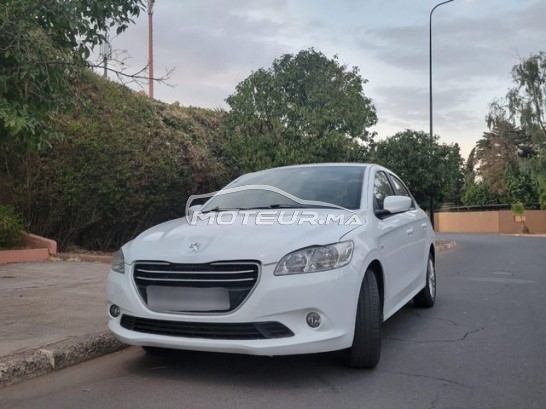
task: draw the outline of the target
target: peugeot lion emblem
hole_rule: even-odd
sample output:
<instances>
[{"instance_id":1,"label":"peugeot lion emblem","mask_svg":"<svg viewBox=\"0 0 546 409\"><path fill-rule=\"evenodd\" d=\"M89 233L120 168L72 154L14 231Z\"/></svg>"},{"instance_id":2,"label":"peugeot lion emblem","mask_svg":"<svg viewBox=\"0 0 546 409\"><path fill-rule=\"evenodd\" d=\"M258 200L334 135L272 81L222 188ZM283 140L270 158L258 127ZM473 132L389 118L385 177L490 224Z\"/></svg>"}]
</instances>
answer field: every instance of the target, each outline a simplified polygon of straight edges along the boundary
<instances>
[{"instance_id":1,"label":"peugeot lion emblem","mask_svg":"<svg viewBox=\"0 0 546 409\"><path fill-rule=\"evenodd\" d=\"M199 242L193 242L195 243L191 243L189 247L189 252L195 253L198 252L201 246L201 243Z\"/></svg>"}]
</instances>

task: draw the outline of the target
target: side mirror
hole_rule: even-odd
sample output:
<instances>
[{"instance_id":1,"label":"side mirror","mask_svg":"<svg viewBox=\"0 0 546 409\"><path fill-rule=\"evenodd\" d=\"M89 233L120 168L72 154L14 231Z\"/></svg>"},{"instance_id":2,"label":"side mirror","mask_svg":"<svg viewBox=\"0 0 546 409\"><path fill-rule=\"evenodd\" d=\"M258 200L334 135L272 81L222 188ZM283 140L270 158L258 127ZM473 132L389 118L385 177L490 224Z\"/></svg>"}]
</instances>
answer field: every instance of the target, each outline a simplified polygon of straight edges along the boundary
<instances>
[{"instance_id":1,"label":"side mirror","mask_svg":"<svg viewBox=\"0 0 546 409\"><path fill-rule=\"evenodd\" d=\"M384 200L383 208L387 211L392 214L398 213L402 213L407 211L411 208L412 204L412 199L407 196L387 196Z\"/></svg>"}]
</instances>

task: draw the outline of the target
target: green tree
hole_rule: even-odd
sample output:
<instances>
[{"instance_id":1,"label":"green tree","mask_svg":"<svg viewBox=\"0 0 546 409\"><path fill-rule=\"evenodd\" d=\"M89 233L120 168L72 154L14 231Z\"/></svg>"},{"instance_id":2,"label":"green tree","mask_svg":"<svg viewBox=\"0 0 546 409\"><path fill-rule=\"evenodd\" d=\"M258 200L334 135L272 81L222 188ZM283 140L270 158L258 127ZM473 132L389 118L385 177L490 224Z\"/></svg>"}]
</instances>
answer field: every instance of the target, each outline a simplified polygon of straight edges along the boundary
<instances>
[{"instance_id":1,"label":"green tree","mask_svg":"<svg viewBox=\"0 0 546 409\"><path fill-rule=\"evenodd\" d=\"M463 204L469 206L485 206L495 204L500 204L501 200L499 196L492 190L490 186L485 183L481 181L465 185L464 192L462 199Z\"/></svg>"},{"instance_id":2,"label":"green tree","mask_svg":"<svg viewBox=\"0 0 546 409\"><path fill-rule=\"evenodd\" d=\"M241 171L249 171L267 167L306 162L360 160L365 152L365 145L373 137L367 129L378 121L372 101L363 93L363 86L367 81L361 77L357 67L350 68L339 63L337 56L331 59L314 49L302 50L296 55L286 54L275 60L270 69L260 69L238 84L234 93L226 99L231 109L226 118L228 130L232 137L231 145L233 155L239 157Z\"/></svg>"},{"instance_id":3,"label":"green tree","mask_svg":"<svg viewBox=\"0 0 546 409\"><path fill-rule=\"evenodd\" d=\"M521 129L516 127L509 121L501 117L495 119L490 121L491 129L483 134L482 138L476 144L474 161L477 163L477 175L494 193L500 197L508 197L508 188L506 184L506 169L517 167L521 160L532 157L536 154L530 141L530 135Z\"/></svg>"},{"instance_id":4,"label":"green tree","mask_svg":"<svg viewBox=\"0 0 546 409\"><path fill-rule=\"evenodd\" d=\"M546 52L541 52L523 60L512 68L512 77L516 86L509 91L507 95L507 100L509 112L512 118L519 120L520 124L524 128L536 138L536 142L541 144L544 148L546 144Z\"/></svg>"},{"instance_id":5,"label":"green tree","mask_svg":"<svg viewBox=\"0 0 546 409\"><path fill-rule=\"evenodd\" d=\"M463 166L463 160L460 154L460 147L456 144L451 145L441 144L437 135L432 142L429 135L422 131L406 130L376 143L373 157L374 161L389 168L398 174L405 182L415 198L423 208L428 208L428 200L433 193L437 207L446 201L460 204L460 193L464 179Z\"/></svg>"},{"instance_id":6,"label":"green tree","mask_svg":"<svg viewBox=\"0 0 546 409\"><path fill-rule=\"evenodd\" d=\"M465 201L463 199L466 193L467 189L475 183L476 177L476 148L473 148L470 153L465 163L464 168L464 179L463 186L461 190L461 201Z\"/></svg>"},{"instance_id":7,"label":"green tree","mask_svg":"<svg viewBox=\"0 0 546 409\"><path fill-rule=\"evenodd\" d=\"M467 177L464 189L464 203L469 204L516 203L532 204L540 202L542 206L546 199L546 120L545 116L546 106L546 53L541 52L520 61L512 70L512 77L515 85L508 92L506 96L493 102L486 118L487 125L489 129L476 144L474 158L475 176ZM475 179L480 180L476 184Z\"/></svg>"},{"instance_id":8,"label":"green tree","mask_svg":"<svg viewBox=\"0 0 546 409\"><path fill-rule=\"evenodd\" d=\"M521 203L526 206L536 204L539 200L540 192L540 188L538 180L536 180L530 172L523 169L523 166L519 165L520 166L507 167L505 174L505 181L507 188L507 201L510 203Z\"/></svg>"},{"instance_id":9,"label":"green tree","mask_svg":"<svg viewBox=\"0 0 546 409\"><path fill-rule=\"evenodd\" d=\"M539 180L539 193L540 191L539 200L540 208L542 209L546 209L546 176L540 179Z\"/></svg>"},{"instance_id":10,"label":"green tree","mask_svg":"<svg viewBox=\"0 0 546 409\"><path fill-rule=\"evenodd\" d=\"M0 90L0 143L10 140L18 139L37 145L47 143L56 135L51 126L51 121L66 106L65 97L72 92L71 79L79 73L82 68L88 66L87 59L94 47L105 41L105 35L109 29L115 29L118 34L126 29L134 17L138 16L142 5L142 0L123 0L101 1L75 0L4 0L0 6Z\"/></svg>"}]
</instances>

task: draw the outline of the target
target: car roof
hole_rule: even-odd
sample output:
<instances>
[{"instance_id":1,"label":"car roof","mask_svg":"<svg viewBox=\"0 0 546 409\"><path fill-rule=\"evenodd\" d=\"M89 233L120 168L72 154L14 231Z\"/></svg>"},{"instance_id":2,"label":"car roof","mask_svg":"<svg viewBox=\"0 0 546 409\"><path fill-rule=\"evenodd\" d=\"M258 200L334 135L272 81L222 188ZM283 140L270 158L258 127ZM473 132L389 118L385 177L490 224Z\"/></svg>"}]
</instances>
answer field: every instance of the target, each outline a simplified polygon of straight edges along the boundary
<instances>
[{"instance_id":1,"label":"car roof","mask_svg":"<svg viewBox=\"0 0 546 409\"><path fill-rule=\"evenodd\" d=\"M395 172L381 165L373 163L367 163L345 162L329 162L325 163L315 163L307 164L291 165L279 167L265 169L258 171L250 172L245 175L254 174L275 170L282 169L293 169L311 167L348 167L346 166L355 167L359 167L368 169L368 173L373 170L378 171L385 171L392 174L398 178L401 179Z\"/></svg>"},{"instance_id":2,"label":"car roof","mask_svg":"<svg viewBox=\"0 0 546 409\"><path fill-rule=\"evenodd\" d=\"M264 172L281 169L292 169L312 167L348 167L346 166L355 167L360 167L364 168L372 166L378 166L370 163L363 163L339 162L337 163L316 163L293 165L283 166L279 167L269 168L253 172L249 172L249 174Z\"/></svg>"},{"instance_id":3,"label":"car roof","mask_svg":"<svg viewBox=\"0 0 546 409\"><path fill-rule=\"evenodd\" d=\"M317 166L330 167L346 166L363 167L370 166L373 164L367 163L345 162L327 162L325 163L316 163L304 164L284 166L282 167L272 168L270 169L291 168L310 167Z\"/></svg>"}]
</instances>

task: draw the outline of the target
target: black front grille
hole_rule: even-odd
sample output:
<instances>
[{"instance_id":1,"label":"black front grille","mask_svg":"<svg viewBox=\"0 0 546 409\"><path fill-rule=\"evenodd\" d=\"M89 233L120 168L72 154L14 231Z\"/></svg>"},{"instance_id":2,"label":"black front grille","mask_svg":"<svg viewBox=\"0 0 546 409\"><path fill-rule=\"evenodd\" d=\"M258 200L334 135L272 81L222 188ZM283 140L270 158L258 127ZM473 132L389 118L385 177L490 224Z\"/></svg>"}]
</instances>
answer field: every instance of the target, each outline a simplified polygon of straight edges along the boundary
<instances>
[{"instance_id":1,"label":"black front grille","mask_svg":"<svg viewBox=\"0 0 546 409\"><path fill-rule=\"evenodd\" d=\"M127 315L123 315L121 319L121 326L127 329L138 332L152 334L192 338L213 339L236 340L248 340L265 339L284 338L294 336L293 332L281 323L277 322L235 323L213 323L183 322L140 318Z\"/></svg>"},{"instance_id":2,"label":"black front grille","mask_svg":"<svg viewBox=\"0 0 546 409\"><path fill-rule=\"evenodd\" d=\"M240 262L220 262L197 264L180 264L157 261L140 261L135 263L134 272L134 281L144 302L148 305L148 286L163 287L175 287L209 289L225 289L229 298L229 308L219 309L213 307L209 310L203 310L204 307L197 311L190 309L192 308L180 310L163 306L155 311L161 312L230 312L240 306L248 296L258 281L260 266L257 262Z\"/></svg>"}]
</instances>

